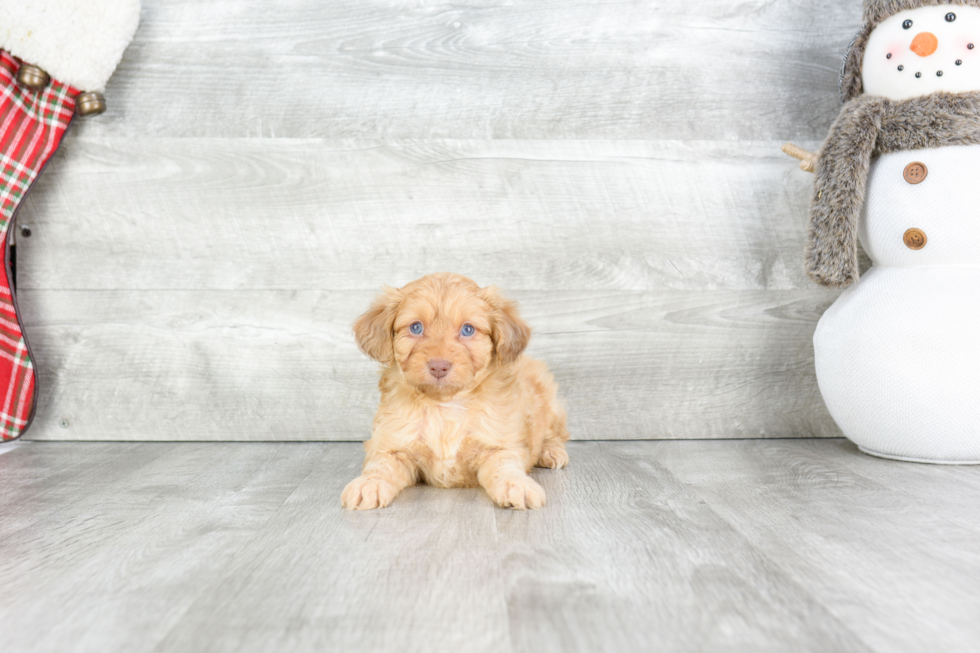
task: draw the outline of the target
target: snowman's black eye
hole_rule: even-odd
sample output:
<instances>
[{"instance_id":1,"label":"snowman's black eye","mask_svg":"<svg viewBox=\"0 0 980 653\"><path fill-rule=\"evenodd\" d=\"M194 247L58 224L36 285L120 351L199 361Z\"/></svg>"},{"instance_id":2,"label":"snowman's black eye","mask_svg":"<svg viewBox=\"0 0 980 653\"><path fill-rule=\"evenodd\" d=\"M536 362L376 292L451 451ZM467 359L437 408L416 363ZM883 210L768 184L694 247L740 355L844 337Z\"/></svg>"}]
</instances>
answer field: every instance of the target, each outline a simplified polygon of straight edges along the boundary
<instances>
[{"instance_id":1,"label":"snowman's black eye","mask_svg":"<svg viewBox=\"0 0 980 653\"><path fill-rule=\"evenodd\" d=\"M956 20L956 16L955 13L950 12L945 16L945 20L948 22L952 22Z\"/></svg>"},{"instance_id":2,"label":"snowman's black eye","mask_svg":"<svg viewBox=\"0 0 980 653\"><path fill-rule=\"evenodd\" d=\"M912 20L906 20L902 23L903 28L907 30L911 28L913 24Z\"/></svg>"}]
</instances>

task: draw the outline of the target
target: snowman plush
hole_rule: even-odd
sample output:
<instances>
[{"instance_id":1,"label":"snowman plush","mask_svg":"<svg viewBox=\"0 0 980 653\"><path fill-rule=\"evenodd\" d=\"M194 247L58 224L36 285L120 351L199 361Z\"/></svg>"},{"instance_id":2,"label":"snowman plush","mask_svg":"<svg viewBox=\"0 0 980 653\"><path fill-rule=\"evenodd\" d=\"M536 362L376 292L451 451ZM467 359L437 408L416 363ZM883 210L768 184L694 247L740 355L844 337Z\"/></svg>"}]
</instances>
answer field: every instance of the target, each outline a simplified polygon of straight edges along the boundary
<instances>
[{"instance_id":1,"label":"snowman plush","mask_svg":"<svg viewBox=\"0 0 980 653\"><path fill-rule=\"evenodd\" d=\"M839 86L845 104L817 157L806 253L806 272L819 284L847 289L820 319L814 338L816 374L824 400L844 434L868 454L911 461L943 463L980 463L980 93L980 0L865 0L864 25L845 58ZM859 280L857 244L859 240L874 264Z\"/></svg>"}]
</instances>

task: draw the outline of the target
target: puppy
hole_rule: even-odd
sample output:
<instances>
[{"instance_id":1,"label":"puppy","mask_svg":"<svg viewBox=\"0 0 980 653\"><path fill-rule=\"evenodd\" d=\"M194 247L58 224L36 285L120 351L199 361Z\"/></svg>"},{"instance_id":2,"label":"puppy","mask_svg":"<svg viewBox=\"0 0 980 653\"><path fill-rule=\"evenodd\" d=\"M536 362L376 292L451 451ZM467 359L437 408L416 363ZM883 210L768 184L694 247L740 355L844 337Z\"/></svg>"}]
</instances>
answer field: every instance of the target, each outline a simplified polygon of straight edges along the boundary
<instances>
[{"instance_id":1,"label":"puppy","mask_svg":"<svg viewBox=\"0 0 980 653\"><path fill-rule=\"evenodd\" d=\"M342 506L351 509L370 509L388 506L400 491L420 481L439 487L483 487L498 506L518 509L539 508L545 504L545 492L527 473L535 466L557 469L569 462L564 443L568 440L565 412L557 397L557 385L544 363L522 355L530 339L530 328L519 316L516 304L502 297L494 286L482 288L466 277L442 272L421 278L399 289L387 288L352 327L360 350L383 365L380 382L381 399L370 440L365 443L366 455L361 476L349 483L342 494Z\"/></svg>"}]
</instances>

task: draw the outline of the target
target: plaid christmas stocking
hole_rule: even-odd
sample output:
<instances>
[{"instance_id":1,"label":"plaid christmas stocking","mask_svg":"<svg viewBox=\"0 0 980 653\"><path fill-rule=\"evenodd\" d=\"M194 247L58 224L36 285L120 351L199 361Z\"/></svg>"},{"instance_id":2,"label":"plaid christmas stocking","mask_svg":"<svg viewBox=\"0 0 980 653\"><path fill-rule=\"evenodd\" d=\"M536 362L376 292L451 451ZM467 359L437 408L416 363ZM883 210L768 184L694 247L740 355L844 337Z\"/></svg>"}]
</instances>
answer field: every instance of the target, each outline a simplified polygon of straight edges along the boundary
<instances>
[{"instance_id":1,"label":"plaid christmas stocking","mask_svg":"<svg viewBox=\"0 0 980 653\"><path fill-rule=\"evenodd\" d=\"M2 401L0 412L0 434L4 440L18 438L28 426L34 411L36 392L34 367L16 308L10 257L9 232L16 212L37 177L56 150L75 113L75 98L80 92L60 82L52 82L39 92L23 86L16 80L22 63L4 51L0 51L0 240L3 244L3 264L0 270L0 397Z\"/></svg>"},{"instance_id":2,"label":"plaid christmas stocking","mask_svg":"<svg viewBox=\"0 0 980 653\"><path fill-rule=\"evenodd\" d=\"M0 439L16 439L27 429L34 414L36 395L35 367L19 320L13 275L10 240L15 214L40 173L56 151L75 115L95 115L105 110L105 100L101 93L135 32L139 17L139 0L0 0L0 233L3 264L0 268Z\"/></svg>"}]
</instances>

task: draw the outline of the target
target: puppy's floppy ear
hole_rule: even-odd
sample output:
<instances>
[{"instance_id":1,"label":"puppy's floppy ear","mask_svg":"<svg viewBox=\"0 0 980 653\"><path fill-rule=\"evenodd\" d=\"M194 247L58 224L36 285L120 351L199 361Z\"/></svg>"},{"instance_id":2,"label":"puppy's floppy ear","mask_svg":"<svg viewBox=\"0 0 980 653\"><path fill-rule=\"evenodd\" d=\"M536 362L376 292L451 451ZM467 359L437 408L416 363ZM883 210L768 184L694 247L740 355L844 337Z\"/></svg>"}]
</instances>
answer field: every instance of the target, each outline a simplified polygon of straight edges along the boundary
<instances>
[{"instance_id":1,"label":"puppy's floppy ear","mask_svg":"<svg viewBox=\"0 0 980 653\"><path fill-rule=\"evenodd\" d=\"M492 308L491 321L495 355L502 364L508 364L514 362L524 351L528 345L531 333L529 325L520 318L518 307L516 303L503 297L495 286L489 286L481 290L481 296Z\"/></svg>"},{"instance_id":2,"label":"puppy's floppy ear","mask_svg":"<svg viewBox=\"0 0 980 653\"><path fill-rule=\"evenodd\" d=\"M385 286L381 295L377 297L369 309L356 320L353 327L356 342L360 350L371 358L386 365L394 361L393 338L394 321L399 307L403 298L402 293L396 289Z\"/></svg>"}]
</instances>

